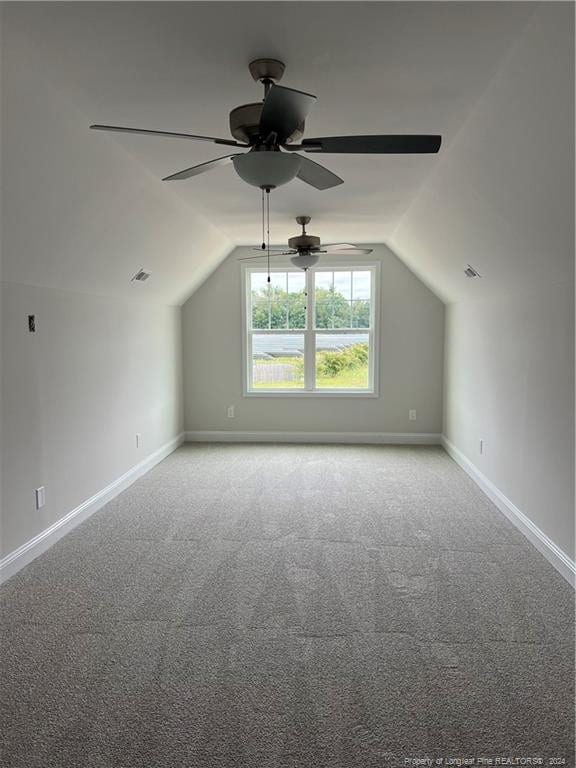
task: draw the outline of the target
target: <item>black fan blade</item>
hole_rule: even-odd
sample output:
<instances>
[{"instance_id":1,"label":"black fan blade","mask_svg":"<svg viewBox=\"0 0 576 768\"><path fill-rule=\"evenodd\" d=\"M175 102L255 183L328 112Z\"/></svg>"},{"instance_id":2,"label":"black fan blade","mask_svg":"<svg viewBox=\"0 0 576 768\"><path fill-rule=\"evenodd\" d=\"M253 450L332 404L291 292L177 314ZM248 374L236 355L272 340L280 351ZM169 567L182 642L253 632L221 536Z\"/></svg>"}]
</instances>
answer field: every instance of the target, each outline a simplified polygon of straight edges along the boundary
<instances>
[{"instance_id":1,"label":"black fan blade","mask_svg":"<svg viewBox=\"0 0 576 768\"><path fill-rule=\"evenodd\" d=\"M296 177L319 190L325 190L342 184L343 180L335 174L323 166L300 155L301 162L300 169Z\"/></svg>"},{"instance_id":2,"label":"black fan blade","mask_svg":"<svg viewBox=\"0 0 576 768\"><path fill-rule=\"evenodd\" d=\"M316 100L315 96L285 87L272 85L269 90L263 104L260 121L260 136L264 141L272 134L276 135L278 143L283 144L305 120L313 104Z\"/></svg>"},{"instance_id":3,"label":"black fan blade","mask_svg":"<svg viewBox=\"0 0 576 768\"><path fill-rule=\"evenodd\" d=\"M218 167L232 163L232 158L240 153L237 153L225 156L193 166L171 175L162 179L163 181L184 180L211 170Z\"/></svg>"},{"instance_id":4,"label":"black fan blade","mask_svg":"<svg viewBox=\"0 0 576 768\"><path fill-rule=\"evenodd\" d=\"M362 136L327 137L304 139L301 145L292 149L300 149L307 152L340 153L400 154L423 153L437 153L441 144L441 136L437 135L368 135Z\"/></svg>"},{"instance_id":5,"label":"black fan blade","mask_svg":"<svg viewBox=\"0 0 576 768\"><path fill-rule=\"evenodd\" d=\"M95 130L111 132L118 132L160 136L193 140L204 141L225 145L243 147L248 145L239 143L232 140L182 133L161 131L115 126L94 124L90 126L90 129Z\"/></svg>"}]
</instances>

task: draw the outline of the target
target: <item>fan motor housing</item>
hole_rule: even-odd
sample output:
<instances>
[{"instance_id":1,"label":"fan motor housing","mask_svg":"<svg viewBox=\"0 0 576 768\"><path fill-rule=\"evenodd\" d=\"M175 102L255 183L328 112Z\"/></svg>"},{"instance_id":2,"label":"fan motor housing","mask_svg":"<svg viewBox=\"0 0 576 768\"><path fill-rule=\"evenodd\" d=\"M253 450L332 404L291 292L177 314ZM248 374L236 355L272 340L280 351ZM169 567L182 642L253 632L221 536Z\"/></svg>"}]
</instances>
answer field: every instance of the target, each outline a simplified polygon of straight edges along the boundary
<instances>
[{"instance_id":1,"label":"fan motor housing","mask_svg":"<svg viewBox=\"0 0 576 768\"><path fill-rule=\"evenodd\" d=\"M289 249L303 251L308 251L320 248L320 238L316 236L305 234L293 237L288 240Z\"/></svg>"},{"instance_id":2,"label":"fan motor housing","mask_svg":"<svg viewBox=\"0 0 576 768\"><path fill-rule=\"evenodd\" d=\"M233 137L238 141L245 143L252 143L258 138L260 117L262 109L262 102L240 105L232 110L229 115L230 125L230 131Z\"/></svg>"},{"instance_id":3,"label":"fan motor housing","mask_svg":"<svg viewBox=\"0 0 576 768\"><path fill-rule=\"evenodd\" d=\"M260 122L263 104L261 102L242 105L237 107L230 112L229 118L231 135L239 142L250 144L258 143ZM286 143L290 143L299 142L303 137L305 126L304 122L286 139Z\"/></svg>"}]
</instances>

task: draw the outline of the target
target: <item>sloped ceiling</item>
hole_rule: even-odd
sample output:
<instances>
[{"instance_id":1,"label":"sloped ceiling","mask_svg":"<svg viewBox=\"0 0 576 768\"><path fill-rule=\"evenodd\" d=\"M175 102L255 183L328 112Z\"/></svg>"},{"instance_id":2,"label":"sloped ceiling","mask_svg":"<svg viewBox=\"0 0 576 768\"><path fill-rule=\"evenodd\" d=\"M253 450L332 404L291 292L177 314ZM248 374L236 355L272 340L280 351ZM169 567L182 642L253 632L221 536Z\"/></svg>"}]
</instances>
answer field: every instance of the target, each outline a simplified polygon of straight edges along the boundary
<instances>
[{"instance_id":1,"label":"sloped ceiling","mask_svg":"<svg viewBox=\"0 0 576 768\"><path fill-rule=\"evenodd\" d=\"M502 65L467 120L430 175L391 237L390 244L409 266L443 299L448 302L537 289L542 285L574 280L574 5L554 2L538 6L523 34ZM480 272L482 279L467 279L462 272L468 262Z\"/></svg>"},{"instance_id":2,"label":"sloped ceiling","mask_svg":"<svg viewBox=\"0 0 576 768\"><path fill-rule=\"evenodd\" d=\"M2 102L2 235L3 279L7 281L111 295L170 304L181 304L230 251L230 241L201 215L196 212L111 139L92 142L81 101L72 99L39 63L36 53L29 40L9 34L5 39ZM130 281L141 266L151 271L153 278L142 284Z\"/></svg>"},{"instance_id":3,"label":"sloped ceiling","mask_svg":"<svg viewBox=\"0 0 576 768\"><path fill-rule=\"evenodd\" d=\"M540 29L554 12L523 2L478 3L214 2L42 3L5 4L3 105L4 279L146 298L180 304L236 244L259 242L259 192L243 184L229 167L186 182L167 184L159 180L166 174L221 154L215 146L142 137L98 134L87 130L92 121L228 136L228 112L237 105L262 98L247 70L248 61L263 54L282 58L288 66L283 83L315 93L320 97L307 124L307 136L353 133L440 132L445 139L439 156L371 157L325 156L325 164L345 179L343 186L321 193L296 181L272 193L273 240L283 243L294 231L293 217L301 212L313 215L314 230L323 240L390 241L407 263L446 300L453 300L460 289L450 282L453 270L480 260L462 249L462 237L448 250L438 232L462 228L479 243L485 235L476 217L464 218L466 198L453 190L454 176L479 183L493 171L507 176L509 169L501 144L498 107L513 109L509 96L501 95L488 110L492 123L478 112L526 29ZM129 284L129 278L141 265L153 270L153 279L142 285ZM527 168L516 182L526 186ZM480 137L469 133L478 120ZM538 137L545 130L538 117ZM530 116L521 113L512 123ZM555 165L544 176L551 179Z\"/></svg>"}]
</instances>

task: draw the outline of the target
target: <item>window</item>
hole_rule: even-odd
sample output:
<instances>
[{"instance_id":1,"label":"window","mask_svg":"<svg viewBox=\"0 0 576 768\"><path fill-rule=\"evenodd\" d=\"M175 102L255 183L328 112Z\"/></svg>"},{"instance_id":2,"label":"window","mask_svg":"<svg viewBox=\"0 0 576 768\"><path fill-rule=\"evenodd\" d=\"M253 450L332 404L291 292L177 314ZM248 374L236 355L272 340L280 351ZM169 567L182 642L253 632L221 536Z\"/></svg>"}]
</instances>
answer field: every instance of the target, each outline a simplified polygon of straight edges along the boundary
<instances>
[{"instance_id":1,"label":"window","mask_svg":"<svg viewBox=\"0 0 576 768\"><path fill-rule=\"evenodd\" d=\"M376 352L377 266L333 267L322 265L307 271L291 268L278 268L270 271L271 283L267 282L267 269L244 267L245 371L245 394L269 394L316 395L343 394L368 395L376 393L375 371L377 367Z\"/></svg>"}]
</instances>

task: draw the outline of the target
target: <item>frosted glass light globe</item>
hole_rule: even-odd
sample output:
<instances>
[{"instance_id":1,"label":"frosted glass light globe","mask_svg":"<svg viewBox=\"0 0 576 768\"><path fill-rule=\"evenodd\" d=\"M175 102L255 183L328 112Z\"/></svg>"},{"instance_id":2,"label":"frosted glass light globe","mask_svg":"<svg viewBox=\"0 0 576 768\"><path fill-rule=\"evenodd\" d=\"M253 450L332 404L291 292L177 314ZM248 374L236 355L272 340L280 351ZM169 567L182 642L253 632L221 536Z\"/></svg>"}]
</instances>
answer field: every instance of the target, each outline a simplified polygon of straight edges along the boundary
<instances>
[{"instance_id":1,"label":"frosted glass light globe","mask_svg":"<svg viewBox=\"0 0 576 768\"><path fill-rule=\"evenodd\" d=\"M249 184L261 188L274 188L285 184L295 178L300 169L300 157L296 155L277 151L251 151L244 154L239 154L233 157L233 163L236 171L241 178Z\"/></svg>"},{"instance_id":2,"label":"frosted glass light globe","mask_svg":"<svg viewBox=\"0 0 576 768\"><path fill-rule=\"evenodd\" d=\"M291 257L291 262L297 267L305 270L317 263L319 258L319 254L310 252L306 253L301 253L297 255Z\"/></svg>"}]
</instances>

